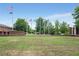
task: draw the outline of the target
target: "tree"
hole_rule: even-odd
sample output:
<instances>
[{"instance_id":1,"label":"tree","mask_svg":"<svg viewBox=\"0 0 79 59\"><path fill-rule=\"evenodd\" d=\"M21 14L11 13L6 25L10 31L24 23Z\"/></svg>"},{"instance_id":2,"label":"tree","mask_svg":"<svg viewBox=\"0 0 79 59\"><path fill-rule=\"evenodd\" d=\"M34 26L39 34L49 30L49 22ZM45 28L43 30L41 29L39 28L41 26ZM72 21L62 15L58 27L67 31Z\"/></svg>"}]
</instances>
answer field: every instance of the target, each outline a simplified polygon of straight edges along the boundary
<instances>
[{"instance_id":1,"label":"tree","mask_svg":"<svg viewBox=\"0 0 79 59\"><path fill-rule=\"evenodd\" d=\"M60 24L58 20L56 20L55 23L55 34L58 35L59 34Z\"/></svg>"},{"instance_id":2,"label":"tree","mask_svg":"<svg viewBox=\"0 0 79 59\"><path fill-rule=\"evenodd\" d=\"M38 33L42 34L44 33L44 19L40 17L36 20L36 32L40 32Z\"/></svg>"},{"instance_id":3,"label":"tree","mask_svg":"<svg viewBox=\"0 0 79 59\"><path fill-rule=\"evenodd\" d=\"M28 31L28 28L26 27L29 27L28 23L24 20L26 19L18 18L15 23L14 25L14 29L18 31L24 31L24 32Z\"/></svg>"},{"instance_id":4,"label":"tree","mask_svg":"<svg viewBox=\"0 0 79 59\"><path fill-rule=\"evenodd\" d=\"M78 6L74 9L74 13L72 14L74 18L75 20L76 18L75 22L75 25L78 29L79 27L79 6Z\"/></svg>"},{"instance_id":5,"label":"tree","mask_svg":"<svg viewBox=\"0 0 79 59\"><path fill-rule=\"evenodd\" d=\"M75 25L79 30L79 19L76 19L75 24Z\"/></svg>"},{"instance_id":6,"label":"tree","mask_svg":"<svg viewBox=\"0 0 79 59\"><path fill-rule=\"evenodd\" d=\"M49 30L49 34L54 34L55 30L54 31L54 27L50 21L48 25L49 29L47 30Z\"/></svg>"},{"instance_id":7,"label":"tree","mask_svg":"<svg viewBox=\"0 0 79 59\"><path fill-rule=\"evenodd\" d=\"M79 19L79 6L78 6L74 9L74 13L72 14L74 18L75 19Z\"/></svg>"},{"instance_id":8,"label":"tree","mask_svg":"<svg viewBox=\"0 0 79 59\"><path fill-rule=\"evenodd\" d=\"M45 34L49 34L49 27L48 24L49 26L49 21L48 20L44 20L44 32Z\"/></svg>"},{"instance_id":9,"label":"tree","mask_svg":"<svg viewBox=\"0 0 79 59\"><path fill-rule=\"evenodd\" d=\"M54 34L54 26L51 24L52 23L47 20L40 17L36 20L36 32L39 32L41 34Z\"/></svg>"},{"instance_id":10,"label":"tree","mask_svg":"<svg viewBox=\"0 0 79 59\"><path fill-rule=\"evenodd\" d=\"M67 23L63 21L60 25L60 32L64 34L67 34L69 29L68 24Z\"/></svg>"}]
</instances>

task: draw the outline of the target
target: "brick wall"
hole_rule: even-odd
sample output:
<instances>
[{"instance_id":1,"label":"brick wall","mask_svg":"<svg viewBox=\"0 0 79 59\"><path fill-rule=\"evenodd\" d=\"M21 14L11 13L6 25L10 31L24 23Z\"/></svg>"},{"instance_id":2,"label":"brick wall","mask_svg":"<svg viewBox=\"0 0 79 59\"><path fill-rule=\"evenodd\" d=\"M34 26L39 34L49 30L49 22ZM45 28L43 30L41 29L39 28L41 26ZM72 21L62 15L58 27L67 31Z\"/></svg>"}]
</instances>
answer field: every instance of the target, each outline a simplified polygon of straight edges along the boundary
<instances>
[{"instance_id":1,"label":"brick wall","mask_svg":"<svg viewBox=\"0 0 79 59\"><path fill-rule=\"evenodd\" d=\"M0 35L5 36L22 36L26 35L26 33L22 31L0 31Z\"/></svg>"},{"instance_id":2,"label":"brick wall","mask_svg":"<svg viewBox=\"0 0 79 59\"><path fill-rule=\"evenodd\" d=\"M11 31L10 30L9 35L16 35L14 36L18 35L21 36L19 35L23 36L21 35L26 35L26 33L22 31Z\"/></svg>"}]
</instances>

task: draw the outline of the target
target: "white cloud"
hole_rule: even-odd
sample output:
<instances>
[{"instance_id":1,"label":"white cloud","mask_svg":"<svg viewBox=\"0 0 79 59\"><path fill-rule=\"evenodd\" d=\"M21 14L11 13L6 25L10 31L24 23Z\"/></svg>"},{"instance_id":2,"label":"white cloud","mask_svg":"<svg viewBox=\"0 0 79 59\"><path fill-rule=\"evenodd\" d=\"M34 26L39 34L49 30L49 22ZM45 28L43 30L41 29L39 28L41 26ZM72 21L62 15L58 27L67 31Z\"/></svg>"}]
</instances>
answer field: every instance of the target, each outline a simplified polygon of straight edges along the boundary
<instances>
[{"instance_id":1,"label":"white cloud","mask_svg":"<svg viewBox=\"0 0 79 59\"><path fill-rule=\"evenodd\" d=\"M60 17L71 16L71 14L69 13L65 13L61 14L54 14L47 17Z\"/></svg>"},{"instance_id":2,"label":"white cloud","mask_svg":"<svg viewBox=\"0 0 79 59\"><path fill-rule=\"evenodd\" d=\"M60 14L55 14L44 17L44 18L49 19L54 25L55 20L59 20L60 22L65 21L66 22L71 26L75 25L74 24L74 22L73 24L74 20L71 13L64 13Z\"/></svg>"},{"instance_id":3,"label":"white cloud","mask_svg":"<svg viewBox=\"0 0 79 59\"><path fill-rule=\"evenodd\" d=\"M55 21L58 20L59 20L59 22L65 21L66 22L71 26L69 27L73 27L74 23L74 19L73 18L72 13L63 13L61 14L57 14L49 15L42 18L46 19L50 19L49 20L54 26ZM29 25L33 28L31 29L35 29L35 22L32 22L32 26L30 23ZM37 19L39 17L37 16L38 17L33 17L33 19Z\"/></svg>"}]
</instances>

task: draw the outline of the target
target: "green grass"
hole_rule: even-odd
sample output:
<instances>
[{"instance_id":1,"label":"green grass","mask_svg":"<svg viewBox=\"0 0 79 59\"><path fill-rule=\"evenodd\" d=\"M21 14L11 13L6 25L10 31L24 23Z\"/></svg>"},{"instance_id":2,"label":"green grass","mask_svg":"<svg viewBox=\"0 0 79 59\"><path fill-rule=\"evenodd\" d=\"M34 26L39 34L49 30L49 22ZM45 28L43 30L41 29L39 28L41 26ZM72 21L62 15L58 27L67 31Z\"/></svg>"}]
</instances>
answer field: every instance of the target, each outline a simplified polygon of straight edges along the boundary
<instances>
[{"instance_id":1,"label":"green grass","mask_svg":"<svg viewBox=\"0 0 79 59\"><path fill-rule=\"evenodd\" d=\"M79 37L64 36L57 36L43 35L28 35L24 36L0 36L0 55L37 55L35 56L40 55L44 56L43 55L47 56L45 55L50 56L54 56L52 55L56 56L54 55L62 56L60 55L65 56L65 55L72 56L79 56Z\"/></svg>"}]
</instances>

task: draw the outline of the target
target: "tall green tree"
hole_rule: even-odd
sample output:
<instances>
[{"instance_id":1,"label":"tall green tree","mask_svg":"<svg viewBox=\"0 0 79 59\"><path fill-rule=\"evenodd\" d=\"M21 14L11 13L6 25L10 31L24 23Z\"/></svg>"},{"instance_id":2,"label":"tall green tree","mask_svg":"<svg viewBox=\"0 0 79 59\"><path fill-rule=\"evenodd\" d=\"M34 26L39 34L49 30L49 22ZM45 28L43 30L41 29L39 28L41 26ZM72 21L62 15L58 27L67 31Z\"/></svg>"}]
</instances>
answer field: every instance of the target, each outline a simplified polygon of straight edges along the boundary
<instances>
[{"instance_id":1,"label":"tall green tree","mask_svg":"<svg viewBox=\"0 0 79 59\"><path fill-rule=\"evenodd\" d=\"M72 14L75 20L75 24L78 29L79 27L79 6L77 6L74 10L73 14Z\"/></svg>"},{"instance_id":2,"label":"tall green tree","mask_svg":"<svg viewBox=\"0 0 79 59\"><path fill-rule=\"evenodd\" d=\"M36 20L36 32L39 32L41 34L54 34L54 27L51 22L50 22L47 20L40 17Z\"/></svg>"},{"instance_id":3,"label":"tall green tree","mask_svg":"<svg viewBox=\"0 0 79 59\"><path fill-rule=\"evenodd\" d=\"M75 21L75 25L79 30L79 19L76 19Z\"/></svg>"},{"instance_id":4,"label":"tall green tree","mask_svg":"<svg viewBox=\"0 0 79 59\"><path fill-rule=\"evenodd\" d=\"M60 32L64 34L67 34L69 29L69 27L67 23L63 21L60 25Z\"/></svg>"},{"instance_id":5,"label":"tall green tree","mask_svg":"<svg viewBox=\"0 0 79 59\"><path fill-rule=\"evenodd\" d=\"M44 27L43 25L44 29L44 33L46 34L49 34L49 20L44 20Z\"/></svg>"},{"instance_id":6,"label":"tall green tree","mask_svg":"<svg viewBox=\"0 0 79 59\"><path fill-rule=\"evenodd\" d=\"M58 20L56 20L55 23L55 34L58 35L60 31L59 32L60 27L60 24Z\"/></svg>"},{"instance_id":7,"label":"tall green tree","mask_svg":"<svg viewBox=\"0 0 79 59\"><path fill-rule=\"evenodd\" d=\"M24 31L24 32L28 31L29 24L28 26L28 23L24 20L26 19L18 18L14 24L14 29L18 31Z\"/></svg>"},{"instance_id":8,"label":"tall green tree","mask_svg":"<svg viewBox=\"0 0 79 59\"><path fill-rule=\"evenodd\" d=\"M40 17L36 20L36 32L40 32L38 33L42 34L44 33L44 19Z\"/></svg>"},{"instance_id":9,"label":"tall green tree","mask_svg":"<svg viewBox=\"0 0 79 59\"><path fill-rule=\"evenodd\" d=\"M79 6L77 6L74 10L72 16L73 14L74 19L79 19Z\"/></svg>"},{"instance_id":10,"label":"tall green tree","mask_svg":"<svg viewBox=\"0 0 79 59\"><path fill-rule=\"evenodd\" d=\"M48 25L49 29L48 27L49 32L47 33L51 34L54 34L55 32L54 26L53 26L51 22L50 21Z\"/></svg>"},{"instance_id":11,"label":"tall green tree","mask_svg":"<svg viewBox=\"0 0 79 59\"><path fill-rule=\"evenodd\" d=\"M52 24L47 20L40 17L36 20L36 31L42 34L53 34L54 32L54 28Z\"/></svg>"}]
</instances>

